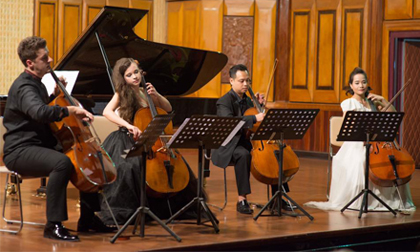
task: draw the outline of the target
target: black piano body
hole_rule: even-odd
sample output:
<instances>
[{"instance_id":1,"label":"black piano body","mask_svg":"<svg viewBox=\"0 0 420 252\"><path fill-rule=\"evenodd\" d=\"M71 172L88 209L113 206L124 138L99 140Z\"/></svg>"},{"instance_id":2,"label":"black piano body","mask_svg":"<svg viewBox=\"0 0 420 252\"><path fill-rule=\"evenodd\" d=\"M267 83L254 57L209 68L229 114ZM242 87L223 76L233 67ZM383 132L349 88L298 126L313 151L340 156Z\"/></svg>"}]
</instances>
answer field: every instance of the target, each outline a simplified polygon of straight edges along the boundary
<instances>
[{"instance_id":1,"label":"black piano body","mask_svg":"<svg viewBox=\"0 0 420 252\"><path fill-rule=\"evenodd\" d=\"M117 60L123 57L130 57L138 60L142 69L147 72L146 80L152 83L160 94L167 96L173 106L175 113L179 115L174 119L174 126L199 108L204 109L203 114L213 114L216 110L215 105L216 99L183 99L178 96L190 94L200 89L218 74L227 63L227 56L222 53L151 42L143 39L134 34L133 28L146 14L147 10L112 7L104 7L97 16L54 67L55 70L78 70L79 74L76 83L72 92L72 96L78 99L86 109L90 110L95 114L101 114L104 107L113 95L114 91L108 72L114 65ZM108 69L105 61L109 62Z\"/></svg>"}]
</instances>

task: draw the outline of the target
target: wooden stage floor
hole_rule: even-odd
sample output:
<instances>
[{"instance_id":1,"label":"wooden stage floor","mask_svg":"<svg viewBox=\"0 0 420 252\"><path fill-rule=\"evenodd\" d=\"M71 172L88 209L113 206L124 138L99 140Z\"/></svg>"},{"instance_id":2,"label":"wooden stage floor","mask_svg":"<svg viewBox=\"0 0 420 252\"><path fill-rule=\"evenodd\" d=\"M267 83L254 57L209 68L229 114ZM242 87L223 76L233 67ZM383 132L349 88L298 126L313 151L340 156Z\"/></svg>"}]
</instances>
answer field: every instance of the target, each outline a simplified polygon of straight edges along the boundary
<instances>
[{"instance_id":1,"label":"wooden stage floor","mask_svg":"<svg viewBox=\"0 0 420 252\"><path fill-rule=\"evenodd\" d=\"M225 210L221 211L211 208L219 221L220 231L217 235L212 227L196 225L194 221L170 224L169 226L183 241L178 242L155 222L147 223L144 238L132 234L133 227L129 226L123 234L131 237L127 240L116 240L114 244L110 243L111 234L79 234L81 242L63 242L43 238L43 227L24 225L23 230L17 235L0 233L0 251L107 251L182 250L220 250L224 251L233 250L330 250L349 246L354 250L413 250L420 238L420 210L410 215L399 214L395 217L389 212L382 213L370 212L358 219L358 212L348 210L343 213L336 211L325 211L304 207L314 218L312 222L305 216L298 217L278 216L262 216L256 221L249 215L243 215L236 212L236 204L237 194L233 167L227 167L228 191L228 203ZM300 169L289 184L291 191L288 195L302 206L305 202L313 200L321 201L326 200L326 173L327 161L322 159L308 158L300 158ZM45 222L45 199L32 196L39 186L39 179L34 180L25 180L22 186L25 220L30 221ZM224 196L223 189L223 169L211 166L211 175L206 181L206 190L209 196L209 203L222 205ZM78 191L69 184L68 197L69 221L64 223L67 228L76 229L79 212L77 205ZM263 204L267 202L266 186L252 178L252 194L248 197L249 201ZM420 207L420 173L416 171L410 183L414 203ZM197 170L197 151L183 150L183 154L196 173ZM11 210L16 214L18 210L15 200L9 197L8 202L14 205ZM0 185L3 191L4 185L4 176L0 177ZM0 227L11 227L2 222ZM254 215L260 210L255 208Z\"/></svg>"}]
</instances>

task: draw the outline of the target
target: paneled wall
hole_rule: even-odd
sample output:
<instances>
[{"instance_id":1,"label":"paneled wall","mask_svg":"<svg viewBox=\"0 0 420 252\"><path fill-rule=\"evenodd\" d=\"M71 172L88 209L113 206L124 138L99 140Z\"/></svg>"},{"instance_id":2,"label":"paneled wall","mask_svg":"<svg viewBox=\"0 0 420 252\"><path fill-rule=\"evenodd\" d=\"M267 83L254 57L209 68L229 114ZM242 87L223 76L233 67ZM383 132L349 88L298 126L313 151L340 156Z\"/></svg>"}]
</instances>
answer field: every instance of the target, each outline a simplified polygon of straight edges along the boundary
<instances>
[{"instance_id":1,"label":"paneled wall","mask_svg":"<svg viewBox=\"0 0 420 252\"><path fill-rule=\"evenodd\" d=\"M384 16L385 20L402 20L415 19L420 18L420 0L385 0Z\"/></svg>"},{"instance_id":2,"label":"paneled wall","mask_svg":"<svg viewBox=\"0 0 420 252\"><path fill-rule=\"evenodd\" d=\"M327 152L329 139L328 129L330 116L342 115L339 103L349 97L345 95L349 73L357 66L363 67L369 75L372 73L374 81L369 82L378 93L382 92L380 82L375 81L377 75L371 62L377 59L376 54L381 54L372 50L376 46L372 39L378 36L372 34L377 24L377 4L371 0L280 0L278 11L279 15L276 45L277 56L280 60L278 69L276 73L276 101L269 106L280 108L320 109L319 114L302 140L287 141L294 150L306 151Z\"/></svg>"},{"instance_id":3,"label":"paneled wall","mask_svg":"<svg viewBox=\"0 0 420 252\"><path fill-rule=\"evenodd\" d=\"M198 98L218 98L230 89L228 82L227 69L234 64L243 63L250 69L254 92L261 92L265 93L275 58L279 59L279 65L275 73L275 78L269 97L271 107L304 108L317 108L321 110L313 125L303 140L290 142L294 149L327 152L326 142L328 134L328 120L331 115L341 114L340 102L347 98L345 94L349 74L355 66L359 66L365 69L369 77L369 82L375 93L388 97L389 33L393 31L420 29L420 0L172 0L35 0L35 35L46 37L53 57L56 62L104 5L150 9L149 15L136 27L136 34L153 41L155 34L159 33L158 42L222 52L228 54L229 62L225 69L203 88L190 96ZM159 17L159 27L154 25L152 15Z\"/></svg>"},{"instance_id":4,"label":"paneled wall","mask_svg":"<svg viewBox=\"0 0 420 252\"><path fill-rule=\"evenodd\" d=\"M170 44L223 52L228 55L229 59L228 63L224 70L203 88L190 96L199 97L218 98L230 89L228 73L228 69L235 64L244 64L249 68L253 82L252 89L256 92L266 92L275 57L276 14L277 8L277 0L194 0L192 1L168 1L168 43ZM273 97L273 87L269 97Z\"/></svg>"},{"instance_id":5,"label":"paneled wall","mask_svg":"<svg viewBox=\"0 0 420 252\"><path fill-rule=\"evenodd\" d=\"M152 39L153 35L153 0L35 0L35 15L34 34L45 38L50 51L51 56L55 62L69 49L76 39L95 17L105 5L110 6L131 8L146 9L150 11L139 23L135 28L136 34L145 39Z\"/></svg>"},{"instance_id":6,"label":"paneled wall","mask_svg":"<svg viewBox=\"0 0 420 252\"><path fill-rule=\"evenodd\" d=\"M359 66L366 69L368 64L370 22L369 18L370 4L369 0L346 1L340 0L291 0L290 29L291 43L290 47L289 84L289 100L293 102L308 102L337 104L346 99L345 92L348 85L347 78L354 67Z\"/></svg>"},{"instance_id":7,"label":"paneled wall","mask_svg":"<svg viewBox=\"0 0 420 252\"><path fill-rule=\"evenodd\" d=\"M382 89L384 90L383 94L385 98L394 95L388 93L388 86L392 85L393 80L389 79L390 73L390 63L389 61L391 52L389 47L390 43L389 39L390 33L394 32L407 31L420 31L420 0L384 0L384 20L383 24L382 47Z\"/></svg>"}]
</instances>

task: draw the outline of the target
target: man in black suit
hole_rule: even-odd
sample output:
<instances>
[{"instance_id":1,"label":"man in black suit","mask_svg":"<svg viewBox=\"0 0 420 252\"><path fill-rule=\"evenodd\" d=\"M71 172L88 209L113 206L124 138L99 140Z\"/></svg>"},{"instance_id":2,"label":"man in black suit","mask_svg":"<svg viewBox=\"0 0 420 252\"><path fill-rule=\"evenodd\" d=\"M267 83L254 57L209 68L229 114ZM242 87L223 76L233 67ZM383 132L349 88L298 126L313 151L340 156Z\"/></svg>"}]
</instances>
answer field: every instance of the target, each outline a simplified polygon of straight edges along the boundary
<instances>
[{"instance_id":1,"label":"man in black suit","mask_svg":"<svg viewBox=\"0 0 420 252\"><path fill-rule=\"evenodd\" d=\"M16 79L10 88L4 114L3 123L7 131L4 135L4 161L8 169L15 171L24 176L32 176L36 177L49 176L47 187L47 221L44 231L44 237L54 239L69 241L79 241L78 235L72 235L61 223L68 219L66 189L74 167L69 157L57 150L57 142L50 128L49 123L57 122L70 115L82 120L93 120L93 115L84 109L76 106L61 107L57 106L49 106L49 102L59 93L59 88L55 90L53 95L49 96L46 88L41 81L42 77L49 72L52 59L47 48L45 39L34 36L22 39L18 47L18 54L26 70ZM93 212L100 210L99 199L97 193L86 193L80 192L80 217L77 228L79 232L95 231L100 232L110 232L114 230L104 225Z\"/></svg>"},{"instance_id":2,"label":"man in black suit","mask_svg":"<svg viewBox=\"0 0 420 252\"><path fill-rule=\"evenodd\" d=\"M245 122L242 130L238 132L232 140L227 145L212 151L212 160L213 164L219 167L226 168L232 162L234 165L238 194L237 211L244 214L252 214L253 212L247 201L247 195L251 193L250 183L249 178L250 178L251 156L250 152L252 148L250 140L246 138L246 130L253 127L254 124L263 120L265 114L261 113L254 115L244 116L245 111L253 106L252 100L245 94L249 90L250 80L248 69L243 64L233 65L229 72L232 89L217 101L217 115L223 117L241 117ZM282 208L289 211L297 207L290 204L283 202ZM260 104L265 104L265 99L263 95L256 93L255 96ZM288 192L289 190L287 183L283 183L284 191ZM277 185L272 185L272 193L277 191Z\"/></svg>"},{"instance_id":3,"label":"man in black suit","mask_svg":"<svg viewBox=\"0 0 420 252\"><path fill-rule=\"evenodd\" d=\"M214 165L224 168L232 161L234 164L238 194L237 211L244 214L250 214L254 211L250 207L247 201L247 195L251 193L250 182L249 180L250 176L251 156L250 152L252 148L251 142L245 136L245 130L252 127L255 123L263 120L265 114L261 113L256 115L244 116L245 111L249 108L254 106L251 100L246 94L248 90L250 83L249 73L245 65L240 64L232 67L229 72L232 89L217 101L217 115L223 117L241 117L245 122L244 129L238 132L232 140L225 146L213 151L212 156L212 161ZM260 104L264 103L264 96L256 93L256 96Z\"/></svg>"}]
</instances>

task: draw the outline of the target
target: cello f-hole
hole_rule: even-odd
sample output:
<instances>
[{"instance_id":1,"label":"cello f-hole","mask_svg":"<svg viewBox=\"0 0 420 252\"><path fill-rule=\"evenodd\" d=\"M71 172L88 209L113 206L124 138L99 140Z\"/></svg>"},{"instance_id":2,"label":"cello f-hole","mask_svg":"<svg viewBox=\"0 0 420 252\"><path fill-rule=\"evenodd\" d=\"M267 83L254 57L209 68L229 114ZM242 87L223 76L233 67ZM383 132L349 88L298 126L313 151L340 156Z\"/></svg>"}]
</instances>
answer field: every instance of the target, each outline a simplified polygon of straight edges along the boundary
<instances>
[{"instance_id":1,"label":"cello f-hole","mask_svg":"<svg viewBox=\"0 0 420 252\"><path fill-rule=\"evenodd\" d=\"M259 151L263 151L264 149L264 144L262 140L260 140L261 142L261 148L259 148Z\"/></svg>"}]
</instances>

